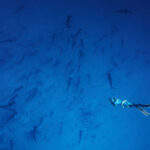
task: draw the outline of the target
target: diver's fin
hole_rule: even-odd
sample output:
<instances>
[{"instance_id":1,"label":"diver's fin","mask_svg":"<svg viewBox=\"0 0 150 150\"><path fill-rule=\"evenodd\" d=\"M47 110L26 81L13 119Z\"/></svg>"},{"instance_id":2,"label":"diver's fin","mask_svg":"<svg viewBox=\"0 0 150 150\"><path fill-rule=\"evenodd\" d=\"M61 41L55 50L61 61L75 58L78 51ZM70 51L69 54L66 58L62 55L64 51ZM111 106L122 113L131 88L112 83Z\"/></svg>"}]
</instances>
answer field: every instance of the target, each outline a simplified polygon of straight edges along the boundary
<instances>
[{"instance_id":1,"label":"diver's fin","mask_svg":"<svg viewBox=\"0 0 150 150\"><path fill-rule=\"evenodd\" d=\"M150 107L150 104L146 104L142 107Z\"/></svg>"},{"instance_id":2,"label":"diver's fin","mask_svg":"<svg viewBox=\"0 0 150 150\"><path fill-rule=\"evenodd\" d=\"M149 113L145 110L140 107L135 107L140 111L146 116L150 116L150 113Z\"/></svg>"}]
</instances>

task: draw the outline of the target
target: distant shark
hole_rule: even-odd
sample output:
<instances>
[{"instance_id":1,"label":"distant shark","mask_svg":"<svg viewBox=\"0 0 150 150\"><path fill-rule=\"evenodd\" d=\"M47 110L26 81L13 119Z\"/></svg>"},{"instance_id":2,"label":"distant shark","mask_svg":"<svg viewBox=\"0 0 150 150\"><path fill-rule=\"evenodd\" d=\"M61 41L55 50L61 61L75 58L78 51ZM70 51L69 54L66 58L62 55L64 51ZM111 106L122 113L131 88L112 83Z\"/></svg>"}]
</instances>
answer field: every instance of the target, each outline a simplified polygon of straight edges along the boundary
<instances>
[{"instance_id":1,"label":"distant shark","mask_svg":"<svg viewBox=\"0 0 150 150\"><path fill-rule=\"evenodd\" d=\"M114 12L116 13L123 14L127 15L132 14L134 13L130 10L126 8L122 9L119 9Z\"/></svg>"}]
</instances>

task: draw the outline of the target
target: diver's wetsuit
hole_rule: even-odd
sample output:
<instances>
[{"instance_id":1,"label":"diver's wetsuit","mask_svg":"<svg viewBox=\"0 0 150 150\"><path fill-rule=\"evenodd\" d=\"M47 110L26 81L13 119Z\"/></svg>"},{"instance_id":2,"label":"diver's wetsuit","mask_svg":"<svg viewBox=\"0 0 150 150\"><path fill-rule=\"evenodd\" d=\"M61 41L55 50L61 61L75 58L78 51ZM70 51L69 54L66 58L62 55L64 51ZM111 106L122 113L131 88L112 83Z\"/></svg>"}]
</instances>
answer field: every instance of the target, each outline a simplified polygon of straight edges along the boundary
<instances>
[{"instance_id":1,"label":"diver's wetsuit","mask_svg":"<svg viewBox=\"0 0 150 150\"><path fill-rule=\"evenodd\" d=\"M131 103L126 100L121 101L120 99L114 98L110 98L109 100L113 105L114 106L119 106L117 105L124 107L122 108L127 108L134 107L141 111L145 116L150 116L150 113L149 113L145 110L142 108L149 107L150 107L150 104L139 104Z\"/></svg>"}]
</instances>

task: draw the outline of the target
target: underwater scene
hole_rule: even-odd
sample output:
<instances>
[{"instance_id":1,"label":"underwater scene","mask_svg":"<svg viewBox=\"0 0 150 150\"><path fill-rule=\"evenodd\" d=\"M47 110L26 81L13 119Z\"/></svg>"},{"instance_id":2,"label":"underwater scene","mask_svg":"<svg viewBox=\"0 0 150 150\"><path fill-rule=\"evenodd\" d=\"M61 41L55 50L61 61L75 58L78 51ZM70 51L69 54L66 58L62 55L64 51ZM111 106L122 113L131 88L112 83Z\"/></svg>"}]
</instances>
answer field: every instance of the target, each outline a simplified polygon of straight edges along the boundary
<instances>
[{"instance_id":1,"label":"underwater scene","mask_svg":"<svg viewBox=\"0 0 150 150\"><path fill-rule=\"evenodd\" d=\"M0 150L150 150L150 0L0 0Z\"/></svg>"}]
</instances>

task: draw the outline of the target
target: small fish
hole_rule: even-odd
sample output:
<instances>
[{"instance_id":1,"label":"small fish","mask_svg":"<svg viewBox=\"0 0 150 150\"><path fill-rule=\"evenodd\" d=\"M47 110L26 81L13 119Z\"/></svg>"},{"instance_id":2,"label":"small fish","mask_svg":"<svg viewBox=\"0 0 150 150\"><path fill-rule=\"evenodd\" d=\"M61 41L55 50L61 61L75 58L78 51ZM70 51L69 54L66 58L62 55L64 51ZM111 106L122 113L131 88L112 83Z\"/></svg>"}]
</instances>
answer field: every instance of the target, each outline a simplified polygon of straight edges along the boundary
<instances>
[{"instance_id":1,"label":"small fish","mask_svg":"<svg viewBox=\"0 0 150 150\"><path fill-rule=\"evenodd\" d=\"M101 42L105 39L108 38L108 34L104 33L106 34L104 34L100 37L99 38L99 42Z\"/></svg>"},{"instance_id":2,"label":"small fish","mask_svg":"<svg viewBox=\"0 0 150 150\"><path fill-rule=\"evenodd\" d=\"M84 47L84 40L82 39L80 39L79 43L79 47L83 49Z\"/></svg>"},{"instance_id":3,"label":"small fish","mask_svg":"<svg viewBox=\"0 0 150 150\"><path fill-rule=\"evenodd\" d=\"M76 31L78 32L75 32L72 36L72 49L75 49L73 48L77 45L78 41L78 38L82 31L82 29L80 28Z\"/></svg>"},{"instance_id":4,"label":"small fish","mask_svg":"<svg viewBox=\"0 0 150 150\"><path fill-rule=\"evenodd\" d=\"M72 24L72 16L68 15L66 20L66 24L67 28L71 28L72 26L71 22Z\"/></svg>"},{"instance_id":5,"label":"small fish","mask_svg":"<svg viewBox=\"0 0 150 150\"><path fill-rule=\"evenodd\" d=\"M17 38L15 37L10 37L10 38L2 40L0 40L0 43L7 43L16 42L17 40Z\"/></svg>"},{"instance_id":6,"label":"small fish","mask_svg":"<svg viewBox=\"0 0 150 150\"><path fill-rule=\"evenodd\" d=\"M22 64L24 61L26 56L24 55L22 56L21 57L19 60L16 64L19 65L17 64Z\"/></svg>"},{"instance_id":7,"label":"small fish","mask_svg":"<svg viewBox=\"0 0 150 150\"><path fill-rule=\"evenodd\" d=\"M72 35L72 39L77 39L83 30L80 28Z\"/></svg>"},{"instance_id":8,"label":"small fish","mask_svg":"<svg viewBox=\"0 0 150 150\"><path fill-rule=\"evenodd\" d=\"M91 74L88 72L86 76L87 76L87 79L90 84L91 82Z\"/></svg>"},{"instance_id":9,"label":"small fish","mask_svg":"<svg viewBox=\"0 0 150 150\"><path fill-rule=\"evenodd\" d=\"M78 90L80 86L81 83L80 76L78 76L75 83L75 88Z\"/></svg>"},{"instance_id":10,"label":"small fish","mask_svg":"<svg viewBox=\"0 0 150 150\"><path fill-rule=\"evenodd\" d=\"M36 138L37 134L37 128L39 127L35 126L34 125L32 132L32 137L35 143L37 143L37 136Z\"/></svg>"},{"instance_id":11,"label":"small fish","mask_svg":"<svg viewBox=\"0 0 150 150\"><path fill-rule=\"evenodd\" d=\"M79 135L78 144L81 142L83 134L83 131L81 130L79 130Z\"/></svg>"},{"instance_id":12,"label":"small fish","mask_svg":"<svg viewBox=\"0 0 150 150\"><path fill-rule=\"evenodd\" d=\"M60 60L55 60L54 64L53 62L53 67L56 67L60 65L61 64Z\"/></svg>"},{"instance_id":13,"label":"small fish","mask_svg":"<svg viewBox=\"0 0 150 150\"><path fill-rule=\"evenodd\" d=\"M9 105L11 103L12 104L13 103L14 104L16 99L18 96L18 94L14 94L9 100Z\"/></svg>"},{"instance_id":14,"label":"small fish","mask_svg":"<svg viewBox=\"0 0 150 150\"><path fill-rule=\"evenodd\" d=\"M70 68L72 65L72 60L70 60L66 65L66 69Z\"/></svg>"},{"instance_id":15,"label":"small fish","mask_svg":"<svg viewBox=\"0 0 150 150\"><path fill-rule=\"evenodd\" d=\"M63 130L63 122L60 122L59 134L61 137Z\"/></svg>"},{"instance_id":16,"label":"small fish","mask_svg":"<svg viewBox=\"0 0 150 150\"><path fill-rule=\"evenodd\" d=\"M26 99L25 103L33 99L36 95L38 91L38 89L36 88L34 88L30 90L29 93L28 97Z\"/></svg>"},{"instance_id":17,"label":"small fish","mask_svg":"<svg viewBox=\"0 0 150 150\"><path fill-rule=\"evenodd\" d=\"M121 43L121 48L125 47L124 46L124 40L122 38Z\"/></svg>"},{"instance_id":18,"label":"small fish","mask_svg":"<svg viewBox=\"0 0 150 150\"><path fill-rule=\"evenodd\" d=\"M4 66L2 65L6 64L6 60L2 58L0 58L0 66Z\"/></svg>"},{"instance_id":19,"label":"small fish","mask_svg":"<svg viewBox=\"0 0 150 150\"><path fill-rule=\"evenodd\" d=\"M0 105L0 108L10 110L11 111L13 109L10 109L11 106L17 103L14 102L16 101L10 101L9 103L4 105Z\"/></svg>"},{"instance_id":20,"label":"small fish","mask_svg":"<svg viewBox=\"0 0 150 150\"><path fill-rule=\"evenodd\" d=\"M77 71L78 73L81 69L81 63L79 63L77 67Z\"/></svg>"},{"instance_id":21,"label":"small fish","mask_svg":"<svg viewBox=\"0 0 150 150\"><path fill-rule=\"evenodd\" d=\"M102 47L101 50L102 55L104 55L105 51L105 49L106 48Z\"/></svg>"},{"instance_id":22,"label":"small fish","mask_svg":"<svg viewBox=\"0 0 150 150\"><path fill-rule=\"evenodd\" d=\"M73 39L72 44L72 48L73 50L76 45L77 43L77 40L75 39Z\"/></svg>"},{"instance_id":23,"label":"small fish","mask_svg":"<svg viewBox=\"0 0 150 150\"><path fill-rule=\"evenodd\" d=\"M107 75L106 73L109 84L112 89L115 89L112 84L112 77L111 73L107 73Z\"/></svg>"},{"instance_id":24,"label":"small fish","mask_svg":"<svg viewBox=\"0 0 150 150\"><path fill-rule=\"evenodd\" d=\"M116 61L115 57L113 55L111 59L112 64L116 69L120 69L118 63Z\"/></svg>"},{"instance_id":25,"label":"small fish","mask_svg":"<svg viewBox=\"0 0 150 150\"><path fill-rule=\"evenodd\" d=\"M35 69L33 74L35 78L36 77L42 72L40 69L39 69Z\"/></svg>"},{"instance_id":26,"label":"small fish","mask_svg":"<svg viewBox=\"0 0 150 150\"><path fill-rule=\"evenodd\" d=\"M1 126L0 124L0 128L3 128L8 122L9 124L10 119L11 120L16 116L17 112L15 110L11 110L10 109L11 113L9 116Z\"/></svg>"},{"instance_id":27,"label":"small fish","mask_svg":"<svg viewBox=\"0 0 150 150\"><path fill-rule=\"evenodd\" d=\"M37 143L37 139L38 129L40 125L41 125L43 121L43 117L41 117L38 124L33 126L31 132L30 132L33 140L34 140L35 143Z\"/></svg>"},{"instance_id":28,"label":"small fish","mask_svg":"<svg viewBox=\"0 0 150 150\"><path fill-rule=\"evenodd\" d=\"M68 73L69 75L73 74L74 70L74 68L70 68L70 69Z\"/></svg>"},{"instance_id":29,"label":"small fish","mask_svg":"<svg viewBox=\"0 0 150 150\"><path fill-rule=\"evenodd\" d=\"M21 86L17 87L15 90L14 88L13 94L15 94L19 92L21 92L19 91L23 89L23 86Z\"/></svg>"},{"instance_id":30,"label":"small fish","mask_svg":"<svg viewBox=\"0 0 150 150\"><path fill-rule=\"evenodd\" d=\"M11 139L9 142L10 146L10 150L14 150L14 141Z\"/></svg>"},{"instance_id":31,"label":"small fish","mask_svg":"<svg viewBox=\"0 0 150 150\"><path fill-rule=\"evenodd\" d=\"M127 15L132 14L134 13L130 10L126 8L124 9L119 9L114 12L116 13L123 14Z\"/></svg>"},{"instance_id":32,"label":"small fish","mask_svg":"<svg viewBox=\"0 0 150 150\"><path fill-rule=\"evenodd\" d=\"M19 6L14 13L15 14L17 14L21 12L24 8L25 7L23 3L22 5Z\"/></svg>"},{"instance_id":33,"label":"small fish","mask_svg":"<svg viewBox=\"0 0 150 150\"><path fill-rule=\"evenodd\" d=\"M70 76L67 81L67 90L69 90L73 81L73 80Z\"/></svg>"},{"instance_id":34,"label":"small fish","mask_svg":"<svg viewBox=\"0 0 150 150\"><path fill-rule=\"evenodd\" d=\"M53 32L52 35L52 42L54 42L55 41L57 36L56 32Z\"/></svg>"},{"instance_id":35,"label":"small fish","mask_svg":"<svg viewBox=\"0 0 150 150\"><path fill-rule=\"evenodd\" d=\"M79 61L81 61L85 55L84 51L82 49L80 50L79 51L79 55L78 53Z\"/></svg>"},{"instance_id":36,"label":"small fish","mask_svg":"<svg viewBox=\"0 0 150 150\"><path fill-rule=\"evenodd\" d=\"M70 75L73 73L73 69L74 69L72 66L73 64L71 59L65 66L65 72Z\"/></svg>"}]
</instances>

